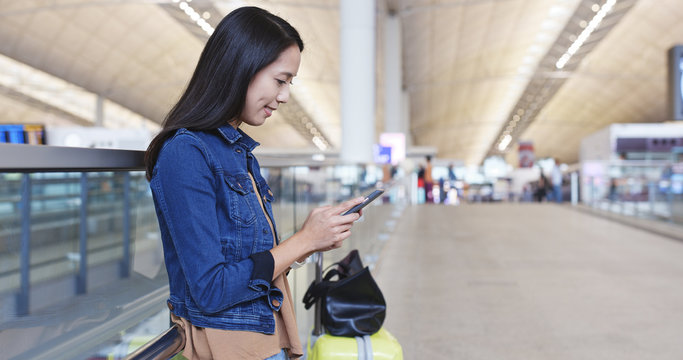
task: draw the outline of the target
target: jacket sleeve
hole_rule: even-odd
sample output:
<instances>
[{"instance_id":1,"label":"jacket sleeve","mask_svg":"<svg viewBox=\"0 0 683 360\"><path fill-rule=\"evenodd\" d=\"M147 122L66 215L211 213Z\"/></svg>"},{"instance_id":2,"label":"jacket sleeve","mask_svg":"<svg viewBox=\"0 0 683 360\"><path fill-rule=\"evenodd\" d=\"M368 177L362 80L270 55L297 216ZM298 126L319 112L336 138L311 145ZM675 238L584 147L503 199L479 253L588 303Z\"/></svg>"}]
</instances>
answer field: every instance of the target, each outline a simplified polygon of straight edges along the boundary
<instances>
[{"instance_id":1,"label":"jacket sleeve","mask_svg":"<svg viewBox=\"0 0 683 360\"><path fill-rule=\"evenodd\" d=\"M215 313L240 303L261 297L278 298L281 294L280 290L272 286L272 281L274 262L272 255L269 251L252 254L249 258L228 264L222 250L216 208L216 178L210 166L210 153L204 148L204 144L190 134L179 134L167 142L160 153L152 180L151 187L165 221L183 273L192 298L202 311L208 313Z\"/></svg>"}]
</instances>

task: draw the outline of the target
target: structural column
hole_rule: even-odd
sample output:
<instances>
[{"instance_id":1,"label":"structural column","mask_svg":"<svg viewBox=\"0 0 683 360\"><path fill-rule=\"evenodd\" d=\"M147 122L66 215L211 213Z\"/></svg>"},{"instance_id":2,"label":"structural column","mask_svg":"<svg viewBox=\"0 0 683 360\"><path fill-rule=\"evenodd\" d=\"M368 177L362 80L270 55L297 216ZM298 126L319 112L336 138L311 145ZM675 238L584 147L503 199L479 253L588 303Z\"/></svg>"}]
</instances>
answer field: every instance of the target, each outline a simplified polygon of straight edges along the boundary
<instances>
[{"instance_id":1,"label":"structural column","mask_svg":"<svg viewBox=\"0 0 683 360\"><path fill-rule=\"evenodd\" d=\"M402 83L401 25L400 18L394 14L390 14L385 18L384 27L384 127L384 131L392 133L406 133L405 119L403 112L404 108L403 104Z\"/></svg>"},{"instance_id":2,"label":"structural column","mask_svg":"<svg viewBox=\"0 0 683 360\"><path fill-rule=\"evenodd\" d=\"M375 101L376 97L375 72L376 5L376 0L342 0L340 4L341 50L340 75L341 115L342 136L341 153L341 160L348 163L368 163L372 161L375 138Z\"/></svg>"}]
</instances>

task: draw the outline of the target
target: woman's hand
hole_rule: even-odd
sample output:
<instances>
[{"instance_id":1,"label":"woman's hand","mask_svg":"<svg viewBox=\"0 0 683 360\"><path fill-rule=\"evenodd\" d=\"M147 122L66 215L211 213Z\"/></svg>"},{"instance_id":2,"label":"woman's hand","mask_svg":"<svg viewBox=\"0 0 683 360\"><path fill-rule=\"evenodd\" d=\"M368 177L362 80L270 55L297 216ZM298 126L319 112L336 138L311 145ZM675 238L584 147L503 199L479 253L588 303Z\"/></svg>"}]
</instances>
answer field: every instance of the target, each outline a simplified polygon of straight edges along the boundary
<instances>
[{"instance_id":1,"label":"woman's hand","mask_svg":"<svg viewBox=\"0 0 683 360\"><path fill-rule=\"evenodd\" d=\"M274 279L289 268L294 261L302 261L315 252L332 250L341 247L343 241L351 235L350 230L354 221L358 220L362 213L354 213L347 215L340 215L363 201L363 196L347 201L335 206L325 206L314 209L309 215L303 225L302 229L287 240L270 250L274 259Z\"/></svg>"},{"instance_id":2,"label":"woman's hand","mask_svg":"<svg viewBox=\"0 0 683 360\"><path fill-rule=\"evenodd\" d=\"M344 240L350 236L350 230L356 220L362 215L358 213L354 213L347 215L341 215L349 209L363 201L363 197L358 197L347 201L335 206L325 206L314 209L309 215L304 223L302 228L299 232L303 241L307 241L308 254L319 251L326 251L338 248L342 245Z\"/></svg>"}]
</instances>

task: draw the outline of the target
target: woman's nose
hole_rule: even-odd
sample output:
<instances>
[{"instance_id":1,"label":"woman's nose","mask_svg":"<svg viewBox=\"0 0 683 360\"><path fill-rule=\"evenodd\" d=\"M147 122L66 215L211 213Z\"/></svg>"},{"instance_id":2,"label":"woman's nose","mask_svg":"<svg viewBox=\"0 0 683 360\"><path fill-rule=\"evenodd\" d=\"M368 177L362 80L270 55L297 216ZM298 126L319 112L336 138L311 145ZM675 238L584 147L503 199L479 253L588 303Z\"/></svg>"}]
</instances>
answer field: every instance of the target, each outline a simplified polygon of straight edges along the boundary
<instances>
[{"instance_id":1,"label":"woman's nose","mask_svg":"<svg viewBox=\"0 0 683 360\"><path fill-rule=\"evenodd\" d=\"M290 91L289 86L285 86L278 94L276 98L277 102L280 103L286 103L288 100L290 95Z\"/></svg>"}]
</instances>

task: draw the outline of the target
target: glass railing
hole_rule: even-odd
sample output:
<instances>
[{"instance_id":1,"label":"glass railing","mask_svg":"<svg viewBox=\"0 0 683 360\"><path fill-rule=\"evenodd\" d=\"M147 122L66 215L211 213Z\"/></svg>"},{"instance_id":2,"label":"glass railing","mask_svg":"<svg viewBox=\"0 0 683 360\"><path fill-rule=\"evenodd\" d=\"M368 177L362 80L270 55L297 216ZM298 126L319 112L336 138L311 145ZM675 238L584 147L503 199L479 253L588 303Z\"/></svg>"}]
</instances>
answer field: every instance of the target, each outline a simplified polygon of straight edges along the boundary
<instances>
[{"instance_id":1,"label":"glass railing","mask_svg":"<svg viewBox=\"0 0 683 360\"><path fill-rule=\"evenodd\" d=\"M168 327L168 316L158 315L167 297L167 279L161 258L158 230L150 193L144 176L141 151L60 148L54 147L1 144L0 149L0 234L0 346L4 357L11 359L75 359L98 358L99 349L119 343L126 331L157 319L158 325Z\"/></svg>"},{"instance_id":2,"label":"glass railing","mask_svg":"<svg viewBox=\"0 0 683 360\"><path fill-rule=\"evenodd\" d=\"M622 215L674 223L683 224L683 163L674 163L667 161L620 161L603 165L606 173L583 177L582 199L589 207Z\"/></svg>"},{"instance_id":3,"label":"glass railing","mask_svg":"<svg viewBox=\"0 0 683 360\"><path fill-rule=\"evenodd\" d=\"M0 347L7 359L120 359L169 329L169 313L165 304L168 288L160 237L150 191L144 175L141 152L91 149L78 149L2 144L0 164L0 334ZM284 241L301 227L310 210L323 204L330 204L371 191L378 184L374 181L366 182L368 170L357 166L289 166L281 159L262 159L262 175L267 179L276 199L273 208L279 235ZM368 266L372 268L407 199L400 195L406 193L404 184L398 183L387 189L392 204L378 201L364 210L365 217L356 224L343 248L325 254L324 263L329 264L341 258L351 249L358 248ZM301 298L315 275L315 267L311 264L291 272L289 276L302 341L306 340L313 324L313 312L304 310Z\"/></svg>"}]
</instances>

